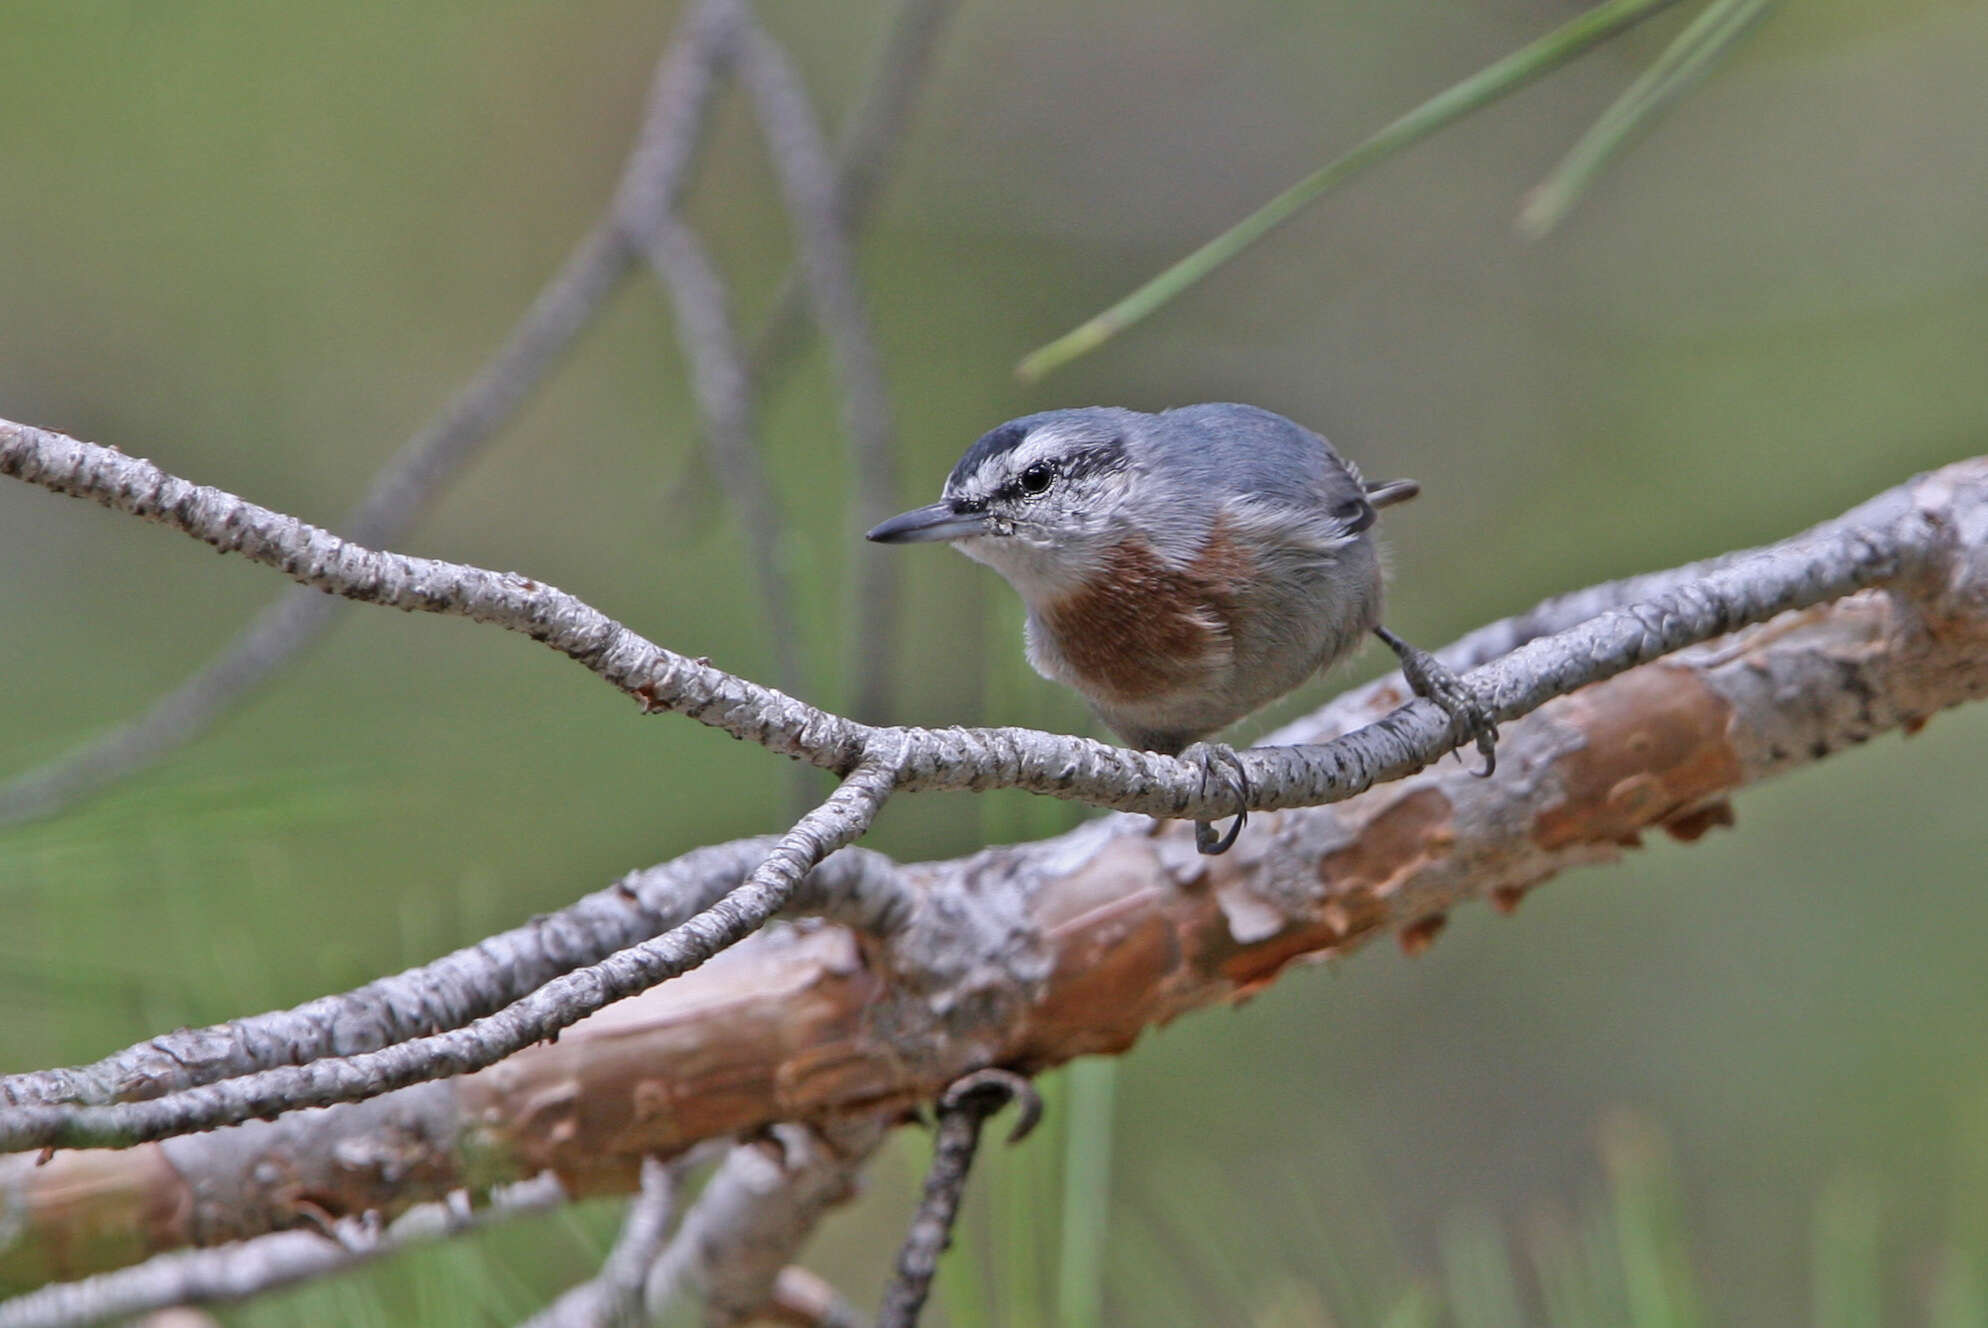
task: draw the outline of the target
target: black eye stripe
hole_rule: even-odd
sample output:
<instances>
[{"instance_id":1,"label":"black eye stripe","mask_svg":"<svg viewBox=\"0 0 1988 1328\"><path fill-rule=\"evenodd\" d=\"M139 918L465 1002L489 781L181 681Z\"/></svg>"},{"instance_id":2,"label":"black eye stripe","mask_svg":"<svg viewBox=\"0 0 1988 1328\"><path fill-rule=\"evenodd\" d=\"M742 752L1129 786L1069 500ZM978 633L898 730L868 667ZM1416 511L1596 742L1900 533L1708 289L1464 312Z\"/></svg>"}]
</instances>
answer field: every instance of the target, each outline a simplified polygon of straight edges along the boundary
<instances>
[{"instance_id":1,"label":"black eye stripe","mask_svg":"<svg viewBox=\"0 0 1988 1328\"><path fill-rule=\"evenodd\" d=\"M1059 480L1079 480L1124 469L1128 460L1123 441L1114 439L1109 443L1087 447L1057 459L1032 462L989 493L988 499L1013 501L1038 496ZM1028 482L1034 472L1043 476L1034 487Z\"/></svg>"}]
</instances>

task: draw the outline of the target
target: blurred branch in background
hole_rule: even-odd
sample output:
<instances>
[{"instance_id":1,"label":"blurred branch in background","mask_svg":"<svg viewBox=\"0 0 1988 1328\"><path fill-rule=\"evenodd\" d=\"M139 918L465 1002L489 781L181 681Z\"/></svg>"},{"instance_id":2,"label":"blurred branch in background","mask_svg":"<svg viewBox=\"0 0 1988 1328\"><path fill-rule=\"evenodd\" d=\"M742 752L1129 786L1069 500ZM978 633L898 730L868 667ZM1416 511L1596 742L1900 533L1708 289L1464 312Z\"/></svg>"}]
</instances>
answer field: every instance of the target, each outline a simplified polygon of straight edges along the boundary
<instances>
[{"instance_id":1,"label":"blurred branch in background","mask_svg":"<svg viewBox=\"0 0 1988 1328\"><path fill-rule=\"evenodd\" d=\"M617 290L659 226L671 222L705 130L711 93L728 51L727 31L752 22L749 9L731 0L702 0L659 65L643 122L605 216L580 242L488 363L382 470L340 529L359 544L395 543L527 401ZM196 739L322 638L343 608L339 601L299 590L282 597L199 672L141 716L49 764L0 783L0 827L59 813ZM820 154L819 137L769 125L769 138L783 142L789 168L812 172L812 193L799 201L815 210L796 219L796 235L806 242L803 266L826 267L830 287L853 281L835 269L847 254L823 233L862 223L889 170L909 109L955 0L905 0L848 136L839 171ZM727 487L754 559L780 686L793 691L803 680L798 635L778 567L777 518L750 438L749 407L766 369L783 362L799 342L793 322L802 306L783 301L766 330L753 370L733 364L730 377L690 356L709 444L726 458ZM834 328L850 391L849 420L867 474L890 474L888 413L860 305L831 291ZM874 625L889 622L886 561L871 554L860 599ZM868 652L856 676L871 680L856 713L882 718L889 672ZM707 336L682 328L707 357L720 355ZM783 109L805 111L805 93L795 84ZM889 506L895 495L888 484L871 503ZM889 633L884 631L865 652L888 650Z\"/></svg>"},{"instance_id":2,"label":"blurred branch in background","mask_svg":"<svg viewBox=\"0 0 1988 1328\"><path fill-rule=\"evenodd\" d=\"M1022 380L1033 381L1094 350L1188 290L1332 190L1467 115L1523 87L1669 5L1674 0L1609 0L1419 105L1280 194L1101 313L1022 358L1015 371ZM1764 14L1770 0L1713 0L1696 23L1665 52L1647 75L1605 115L1532 197L1523 222L1528 234L1543 234L1565 216L1596 175L1637 130L1652 121Z\"/></svg>"},{"instance_id":3,"label":"blurred branch in background","mask_svg":"<svg viewBox=\"0 0 1988 1328\"><path fill-rule=\"evenodd\" d=\"M790 1272L792 1258L827 1212L852 1198L863 1169L887 1133L887 1119L872 1111L816 1126L774 1125L759 1139L734 1146L686 1215L679 1229L650 1270L644 1291L647 1314L656 1319L686 1295L704 1303L703 1322L713 1328L729 1328L764 1314L786 1280L789 1300L796 1308L807 1299L797 1293L806 1290ZM815 1322L833 1322L838 1305L834 1298L815 1296L814 1307L821 1312Z\"/></svg>"},{"instance_id":4,"label":"blurred branch in background","mask_svg":"<svg viewBox=\"0 0 1988 1328\"><path fill-rule=\"evenodd\" d=\"M643 1313L644 1288L651 1268L669 1240L671 1218L676 1209L677 1191L669 1166L654 1157L643 1159L639 1191L626 1208L620 1234L596 1277L568 1291L525 1324L523 1328L595 1328L608 1325L639 1324L648 1317Z\"/></svg>"},{"instance_id":5,"label":"blurred branch in background","mask_svg":"<svg viewBox=\"0 0 1988 1328\"><path fill-rule=\"evenodd\" d=\"M665 61L658 73L643 127L606 216L588 233L513 330L503 347L455 398L376 476L366 497L342 525L352 539L370 544L395 541L530 395L617 289L633 262L622 211L669 207L691 162L712 84L700 60ZM296 589L263 613L201 671L139 718L46 767L17 776L0 788L0 826L56 813L194 739L320 638L344 607L338 601Z\"/></svg>"},{"instance_id":6,"label":"blurred branch in background","mask_svg":"<svg viewBox=\"0 0 1988 1328\"><path fill-rule=\"evenodd\" d=\"M800 76L779 44L749 18L741 37L738 71L756 109L793 227L803 281L838 378L843 425L850 441L848 543L855 564L848 638L852 651L847 711L864 722L887 722L896 635L898 564L888 551L859 538L863 532L890 516L898 508L893 425L875 339L837 202L837 187L827 146Z\"/></svg>"}]
</instances>

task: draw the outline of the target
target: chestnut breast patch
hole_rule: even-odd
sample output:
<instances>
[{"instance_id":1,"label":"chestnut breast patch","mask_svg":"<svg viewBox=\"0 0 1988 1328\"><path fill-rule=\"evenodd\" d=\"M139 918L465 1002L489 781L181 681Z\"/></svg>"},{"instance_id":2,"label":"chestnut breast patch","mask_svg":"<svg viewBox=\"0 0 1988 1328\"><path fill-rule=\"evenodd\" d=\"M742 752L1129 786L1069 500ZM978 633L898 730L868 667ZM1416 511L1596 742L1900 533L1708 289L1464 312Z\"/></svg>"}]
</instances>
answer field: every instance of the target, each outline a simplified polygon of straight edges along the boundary
<instances>
[{"instance_id":1,"label":"chestnut breast patch","mask_svg":"<svg viewBox=\"0 0 1988 1328\"><path fill-rule=\"evenodd\" d=\"M1047 606L1040 615L1068 666L1095 689L1125 701L1145 700L1203 677L1209 669L1228 663L1237 585L1247 584L1252 562L1224 526L1218 523L1192 562L1177 568L1169 565L1144 541L1132 540L1114 547L1105 558L1102 572L1089 585Z\"/></svg>"}]
</instances>

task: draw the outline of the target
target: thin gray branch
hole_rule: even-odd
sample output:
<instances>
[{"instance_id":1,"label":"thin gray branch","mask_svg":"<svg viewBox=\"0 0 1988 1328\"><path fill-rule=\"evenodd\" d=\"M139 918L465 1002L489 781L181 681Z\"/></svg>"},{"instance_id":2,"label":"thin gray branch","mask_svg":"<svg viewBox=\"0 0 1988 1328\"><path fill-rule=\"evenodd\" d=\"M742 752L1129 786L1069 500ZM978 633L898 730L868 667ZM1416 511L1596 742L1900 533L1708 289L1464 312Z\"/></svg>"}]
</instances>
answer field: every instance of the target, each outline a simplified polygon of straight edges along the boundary
<instances>
[{"instance_id":1,"label":"thin gray branch","mask_svg":"<svg viewBox=\"0 0 1988 1328\"><path fill-rule=\"evenodd\" d=\"M670 862L635 872L567 907L416 968L293 1008L201 1028L167 1032L84 1067L36 1071L0 1078L0 1105L135 1101L272 1067L373 1050L420 1035L457 1027L502 1008L553 978L668 930L736 886L775 841L763 837L701 848ZM1439 653L1451 667L1466 671L1538 638L1567 630L1612 609L1661 596L1749 555L1738 554L1588 587L1550 599L1523 614L1481 627ZM807 876L788 913L824 916L869 935L888 936L909 912L912 891L894 862L867 850L852 847L834 854ZM1391 684L1385 678L1339 699L1286 734L1271 734L1266 747L1319 739L1322 732L1343 732L1353 724L1332 721L1365 713L1367 695Z\"/></svg>"},{"instance_id":2,"label":"thin gray branch","mask_svg":"<svg viewBox=\"0 0 1988 1328\"><path fill-rule=\"evenodd\" d=\"M460 1192L448 1202L414 1207L385 1228L370 1218L341 1218L326 1229L282 1231L222 1246L161 1254L129 1267L68 1283L51 1284L0 1302L0 1328L63 1328L140 1315L175 1306L237 1302L304 1281L342 1272L415 1245L452 1237L495 1220L549 1210L567 1201L555 1178L548 1175L495 1192L484 1207L474 1209Z\"/></svg>"},{"instance_id":3,"label":"thin gray branch","mask_svg":"<svg viewBox=\"0 0 1988 1328\"><path fill-rule=\"evenodd\" d=\"M663 1250L675 1204L675 1190L669 1166L652 1157L643 1160L641 1190L630 1203L619 1236L595 1278L564 1293L544 1311L528 1320L524 1328L634 1328L648 1321L643 1306L644 1286L651 1267Z\"/></svg>"},{"instance_id":4,"label":"thin gray branch","mask_svg":"<svg viewBox=\"0 0 1988 1328\"><path fill-rule=\"evenodd\" d=\"M851 557L855 560L851 714L875 723L888 715L896 635L897 561L855 537L891 515L897 505L894 432L882 367L837 200L837 180L830 153L805 86L784 50L753 18L744 0L736 0L742 23L737 54L738 73L752 99L790 215L802 273L816 319L826 338L841 389L843 424L851 443Z\"/></svg>"},{"instance_id":5,"label":"thin gray branch","mask_svg":"<svg viewBox=\"0 0 1988 1328\"><path fill-rule=\"evenodd\" d=\"M771 836L700 848L664 864L637 871L567 907L418 967L295 1007L201 1028L167 1032L84 1067L28 1072L0 1079L0 1106L61 1103L98 1104L141 1100L270 1068L365 1052L466 1024L502 1009L561 975L674 929L736 888L778 843ZM885 937L910 911L912 889L889 858L852 846L831 855L802 880L786 912L825 917L866 934Z\"/></svg>"},{"instance_id":6,"label":"thin gray branch","mask_svg":"<svg viewBox=\"0 0 1988 1328\"><path fill-rule=\"evenodd\" d=\"M454 477L531 395L625 278L634 256L625 236L640 234L678 195L701 138L712 83L703 49L707 16L672 47L659 65L645 118L607 214L578 244L496 352L430 423L417 432L375 477L365 497L342 524L352 540L384 545L400 538ZM270 605L202 669L138 718L52 762L0 784L0 826L51 815L156 762L159 758L203 734L330 629L343 605L297 589Z\"/></svg>"},{"instance_id":7,"label":"thin gray branch","mask_svg":"<svg viewBox=\"0 0 1988 1328\"><path fill-rule=\"evenodd\" d=\"M268 1070L144 1101L102 1106L29 1105L0 1112L0 1152L56 1148L121 1147L315 1106L370 1098L407 1085L468 1073L554 1035L587 1015L691 969L755 931L785 906L809 869L865 831L893 789L898 766L888 758L866 761L822 804L789 830L741 886L660 937L625 949L598 963L551 980L503 1010L448 1032L405 1041L376 1051Z\"/></svg>"},{"instance_id":8,"label":"thin gray branch","mask_svg":"<svg viewBox=\"0 0 1988 1328\"><path fill-rule=\"evenodd\" d=\"M527 635L573 658L654 711L675 711L767 748L841 773L854 768L874 744L887 742L904 762L898 787L905 790L981 790L1010 787L1123 811L1180 819L1217 819L1234 811L1232 795L1206 786L1200 766L1161 755L1029 730L878 728L836 716L648 641L575 597L517 574L369 550L216 489L192 484L118 451L0 420L0 473L126 511L279 570L308 586L386 606L466 617ZM1698 580L1677 583L1651 600L1610 610L1573 628L1529 643L1468 675L1502 721L1514 720L1546 700L1750 623L1908 576L1952 537L1917 508L1907 485L1795 538L1737 557ZM1250 749L1240 755L1253 810L1322 805L1421 769L1455 748L1466 736L1440 706L1414 698L1384 720L1319 745Z\"/></svg>"},{"instance_id":9,"label":"thin gray branch","mask_svg":"<svg viewBox=\"0 0 1988 1328\"><path fill-rule=\"evenodd\" d=\"M832 1122L820 1129L797 1125L777 1125L761 1140L734 1147L712 1177L660 1259L651 1268L645 1291L647 1314L660 1319L682 1296L698 1296L705 1304L704 1322L712 1328L743 1323L764 1310L784 1269L827 1210L849 1199L862 1169L886 1133L886 1120L874 1115Z\"/></svg>"}]
</instances>

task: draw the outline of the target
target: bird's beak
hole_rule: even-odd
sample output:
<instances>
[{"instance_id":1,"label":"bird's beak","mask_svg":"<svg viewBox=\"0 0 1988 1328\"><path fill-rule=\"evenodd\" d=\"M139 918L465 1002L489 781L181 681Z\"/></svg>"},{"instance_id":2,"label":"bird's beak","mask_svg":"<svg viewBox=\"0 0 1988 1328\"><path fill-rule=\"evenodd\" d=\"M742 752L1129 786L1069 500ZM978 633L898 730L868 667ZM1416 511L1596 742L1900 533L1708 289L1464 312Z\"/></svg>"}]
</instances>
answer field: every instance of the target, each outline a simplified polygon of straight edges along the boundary
<instances>
[{"instance_id":1,"label":"bird's beak","mask_svg":"<svg viewBox=\"0 0 1988 1328\"><path fill-rule=\"evenodd\" d=\"M948 541L986 533L988 519L984 512L959 512L950 502L940 501L899 514L879 524L867 532L866 538L871 541L889 544Z\"/></svg>"}]
</instances>

